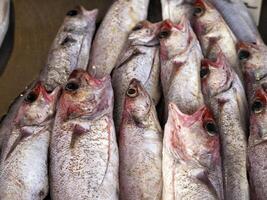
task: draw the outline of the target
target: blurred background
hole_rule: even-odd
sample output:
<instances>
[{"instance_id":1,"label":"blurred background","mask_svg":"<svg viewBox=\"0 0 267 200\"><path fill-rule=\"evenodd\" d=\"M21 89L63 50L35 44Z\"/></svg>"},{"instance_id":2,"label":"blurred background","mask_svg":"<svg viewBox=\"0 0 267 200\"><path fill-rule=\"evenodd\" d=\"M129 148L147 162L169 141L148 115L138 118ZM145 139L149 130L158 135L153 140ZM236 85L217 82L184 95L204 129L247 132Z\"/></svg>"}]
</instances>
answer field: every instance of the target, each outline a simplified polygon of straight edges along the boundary
<instances>
[{"instance_id":1,"label":"blurred background","mask_svg":"<svg viewBox=\"0 0 267 200\"><path fill-rule=\"evenodd\" d=\"M7 36L0 50L0 116L4 115L13 100L38 74L40 70L45 64L49 48L64 18L66 12L71 9L80 4L89 9L99 8L98 25L112 2L112 0L40 0L13 0L11 7L11 18L10 25ZM267 1L263 1L262 11L260 18L259 29L265 41L267 41ZM149 19L152 21L159 21L161 15L160 4L160 0L151 0L150 13Z\"/></svg>"}]
</instances>

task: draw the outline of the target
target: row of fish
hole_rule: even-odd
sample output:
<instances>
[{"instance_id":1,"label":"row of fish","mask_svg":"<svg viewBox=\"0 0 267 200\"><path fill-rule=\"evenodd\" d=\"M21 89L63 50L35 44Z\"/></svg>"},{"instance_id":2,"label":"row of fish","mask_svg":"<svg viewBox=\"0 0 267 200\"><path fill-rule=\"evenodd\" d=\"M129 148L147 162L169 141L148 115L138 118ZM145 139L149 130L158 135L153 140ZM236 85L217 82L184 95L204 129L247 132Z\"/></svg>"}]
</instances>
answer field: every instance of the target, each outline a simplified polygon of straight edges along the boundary
<instances>
[{"instance_id":1,"label":"row of fish","mask_svg":"<svg viewBox=\"0 0 267 200\"><path fill-rule=\"evenodd\" d=\"M249 31L240 33L231 26L232 19L224 20L217 7L230 6L226 3L221 5L215 1L199 0L193 1L162 1L163 11L163 18L171 18L157 23L146 21L149 0L136 0L128 1L120 0L114 2L96 33L93 43L97 10L88 11L81 7L69 11L51 47L46 64L40 75L12 104L0 127L1 158L0 169L0 199L43 199L50 193L51 199L186 199L260 199L267 199L265 163L265 114L267 99L265 77L265 60L267 49L256 31L250 25ZM249 20L244 20L245 24L250 24Z\"/></svg>"}]
</instances>

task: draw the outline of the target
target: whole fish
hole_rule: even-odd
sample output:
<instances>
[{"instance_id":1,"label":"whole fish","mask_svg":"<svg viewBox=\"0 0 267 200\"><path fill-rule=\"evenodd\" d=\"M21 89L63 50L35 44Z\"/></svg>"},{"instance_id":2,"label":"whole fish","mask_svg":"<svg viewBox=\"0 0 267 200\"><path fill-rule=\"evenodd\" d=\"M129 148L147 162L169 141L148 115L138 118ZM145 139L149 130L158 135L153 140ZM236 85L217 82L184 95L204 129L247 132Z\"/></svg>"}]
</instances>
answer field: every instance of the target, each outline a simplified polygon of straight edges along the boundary
<instances>
[{"instance_id":1,"label":"whole fish","mask_svg":"<svg viewBox=\"0 0 267 200\"><path fill-rule=\"evenodd\" d=\"M9 24L10 6L10 0L1 0L0 3L0 48L1 46L7 32Z\"/></svg>"},{"instance_id":2,"label":"whole fish","mask_svg":"<svg viewBox=\"0 0 267 200\"><path fill-rule=\"evenodd\" d=\"M162 164L163 172L163 196L162 200L203 200L217 200L224 199L223 194L223 190L221 166L220 147L219 135L212 114L206 106L204 106L191 115L188 115L181 112L175 104L170 103L168 120L165 126L163 144L163 160Z\"/></svg>"},{"instance_id":3,"label":"whole fish","mask_svg":"<svg viewBox=\"0 0 267 200\"><path fill-rule=\"evenodd\" d=\"M186 16L189 20L192 16L193 10L192 4L191 4L184 0L161 0L162 10L162 17L164 20L167 19L171 20L174 23L179 23L183 16Z\"/></svg>"},{"instance_id":4,"label":"whole fish","mask_svg":"<svg viewBox=\"0 0 267 200\"><path fill-rule=\"evenodd\" d=\"M211 60L218 53L216 48L212 48L215 46L219 46L221 50L226 57L230 64L235 70L238 74L241 79L242 73L239 64L239 62L236 50L236 46L237 40L236 38L224 20L219 12L213 6L213 5L206 0L196 0L194 7L194 29L198 38L200 42L203 53L205 57L209 57Z\"/></svg>"},{"instance_id":5,"label":"whole fish","mask_svg":"<svg viewBox=\"0 0 267 200\"><path fill-rule=\"evenodd\" d=\"M267 199L267 174L266 170L267 164L266 162L267 158L267 142L266 144L267 138L267 117L266 115L267 111L266 107L267 103L267 81L266 79L259 84L257 88L254 88L254 95L251 99L251 105L250 110L251 108L250 125L250 133L248 145L248 160L249 162L248 167L249 177L250 179L251 197L252 200L263 200Z\"/></svg>"},{"instance_id":6,"label":"whole fish","mask_svg":"<svg viewBox=\"0 0 267 200\"><path fill-rule=\"evenodd\" d=\"M120 199L127 200L148 199L161 200L162 188L162 130L159 123L155 106L153 101L142 85L138 80L133 79L130 84L126 93L122 121L119 134L119 146L120 164L119 168L120 184Z\"/></svg>"},{"instance_id":7,"label":"whole fish","mask_svg":"<svg viewBox=\"0 0 267 200\"><path fill-rule=\"evenodd\" d=\"M63 200L82 200L86 199L95 200L118 200L118 169L119 165L118 156L118 150L116 142L115 130L112 117L113 107L113 92L109 75L100 79L96 79L83 70L76 70L72 72L58 103L57 110L50 145L50 175L51 195L52 199Z\"/></svg>"},{"instance_id":8,"label":"whole fish","mask_svg":"<svg viewBox=\"0 0 267 200\"><path fill-rule=\"evenodd\" d=\"M244 4L245 3L241 0L210 0L210 1L217 9L220 12L224 19L235 35L240 41L252 42L256 42L258 40L262 40L257 28L256 24L248 10Z\"/></svg>"},{"instance_id":9,"label":"whole fish","mask_svg":"<svg viewBox=\"0 0 267 200\"><path fill-rule=\"evenodd\" d=\"M14 121L10 124L11 128L5 135L1 156L0 171L0 200L42 200L48 195L48 167L47 163L48 159L48 149L53 119L59 88L56 88L52 93L48 93L41 83L37 83L33 89L24 99L19 109Z\"/></svg>"},{"instance_id":10,"label":"whole fish","mask_svg":"<svg viewBox=\"0 0 267 200\"><path fill-rule=\"evenodd\" d=\"M114 119L117 131L120 124L125 94L129 85L130 81L134 78L138 79L144 86L156 105L161 97L159 78L160 72L159 49L159 42L157 38L157 33L159 25L158 23L153 24L147 21L142 21L136 25L133 30L130 34L128 38L128 43L124 50L121 54L112 75L112 83L114 90L115 103L114 110Z\"/></svg>"},{"instance_id":11,"label":"whole fish","mask_svg":"<svg viewBox=\"0 0 267 200\"><path fill-rule=\"evenodd\" d=\"M112 5L107 13L98 30L94 39L92 48L92 52L90 60L89 70L91 73L95 73L97 77L102 77L110 73L116 65L119 56L127 40L128 35L132 29L138 22L146 19L147 17L149 0L116 0Z\"/></svg>"},{"instance_id":12,"label":"whole fish","mask_svg":"<svg viewBox=\"0 0 267 200\"><path fill-rule=\"evenodd\" d=\"M96 10L88 11L81 6L67 12L65 19L57 34L55 39L50 49L46 65L40 75L40 80L45 83L45 87L49 90L52 90L59 85L64 84L67 80L70 74L74 69L79 68L86 69L88 64L91 44L92 38L94 34L95 28L95 23L98 11Z\"/></svg>"},{"instance_id":13,"label":"whole fish","mask_svg":"<svg viewBox=\"0 0 267 200\"><path fill-rule=\"evenodd\" d=\"M216 54L216 60L203 60L200 74L202 79L202 89L205 100L210 106L215 116L218 126L220 134L222 154L224 185L224 191L225 199L230 200L241 200L249 199L249 190L246 167L247 163L246 155L247 145L247 119L248 111L246 98L244 89L240 80L237 75L232 69L222 51Z\"/></svg>"},{"instance_id":14,"label":"whole fish","mask_svg":"<svg viewBox=\"0 0 267 200\"><path fill-rule=\"evenodd\" d=\"M166 107L168 104L168 102L172 102L176 104L182 112L189 114L194 113L197 109L203 105L203 97L201 91L201 86L199 74L201 62L202 57L203 58L200 46L198 41L192 29L191 28L189 20L183 17L179 24L175 24L168 20L165 20L162 24L159 32L160 44L161 77L161 81L165 100Z\"/></svg>"},{"instance_id":15,"label":"whole fish","mask_svg":"<svg viewBox=\"0 0 267 200\"><path fill-rule=\"evenodd\" d=\"M267 75L267 48L265 44L258 41L257 43L238 42L237 47L238 56L240 61L241 67L245 81L246 90L249 101L253 99L255 88L257 88L261 81L265 79Z\"/></svg>"}]
</instances>

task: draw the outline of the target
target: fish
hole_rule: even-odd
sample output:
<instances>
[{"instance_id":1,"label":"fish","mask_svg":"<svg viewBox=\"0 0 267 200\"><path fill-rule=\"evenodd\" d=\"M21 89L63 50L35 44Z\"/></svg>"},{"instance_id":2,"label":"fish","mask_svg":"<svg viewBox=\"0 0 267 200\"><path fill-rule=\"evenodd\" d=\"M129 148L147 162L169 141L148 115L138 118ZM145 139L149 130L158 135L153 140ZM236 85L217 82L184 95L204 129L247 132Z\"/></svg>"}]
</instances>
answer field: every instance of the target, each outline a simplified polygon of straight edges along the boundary
<instances>
[{"instance_id":1,"label":"fish","mask_svg":"<svg viewBox=\"0 0 267 200\"><path fill-rule=\"evenodd\" d=\"M56 115L51 138L50 147L50 191L52 199L62 200L69 199L81 200L85 199L98 200L118 200L118 179L119 157L114 124L112 116L113 110L113 93L110 76L108 75L100 79L95 78L84 70L80 69L72 72L66 85L58 102Z\"/></svg>"},{"instance_id":2,"label":"fish","mask_svg":"<svg viewBox=\"0 0 267 200\"><path fill-rule=\"evenodd\" d=\"M136 79L132 79L125 95L125 100L122 121L120 126L119 139L119 157L120 163L119 167L120 199L134 200L139 199L146 199L161 200L162 188L162 142L163 134L157 115L156 109L153 101L145 89L141 82Z\"/></svg>"},{"instance_id":3,"label":"fish","mask_svg":"<svg viewBox=\"0 0 267 200\"><path fill-rule=\"evenodd\" d=\"M162 200L192 200L190 199L199 200L203 199L210 200L217 200L224 199L223 192L222 173L220 149L220 141L216 123L212 113L207 106L204 105L194 113L189 115L181 112L175 103L169 103L168 107L169 111L168 119L164 129L163 148L163 160L162 164L163 172L163 195Z\"/></svg>"},{"instance_id":4,"label":"fish","mask_svg":"<svg viewBox=\"0 0 267 200\"><path fill-rule=\"evenodd\" d=\"M219 12L212 4L205 0L196 0L194 7L194 13L193 26L200 43L204 56L211 59L218 53L218 48L214 48L215 46L219 46L219 50L223 51L224 54L230 63L233 68L242 80L242 74L236 50L236 46L237 40L235 36L230 29Z\"/></svg>"},{"instance_id":5,"label":"fish","mask_svg":"<svg viewBox=\"0 0 267 200\"><path fill-rule=\"evenodd\" d=\"M91 74L95 74L95 76L100 78L106 75L111 73L117 62L119 56L124 47L125 43L127 42L127 38L132 29L141 21L147 19L149 0L116 0L109 9L98 30L94 39L92 47L92 51L89 65L88 69Z\"/></svg>"},{"instance_id":6,"label":"fish","mask_svg":"<svg viewBox=\"0 0 267 200\"><path fill-rule=\"evenodd\" d=\"M267 187L266 182L267 178L266 167L266 163L267 155L266 157L267 145L266 141L267 137L267 129L266 125L267 119L266 115L267 95L266 93L267 89L267 81L266 79L263 81L254 88L254 94L251 98L250 109L251 113L250 118L250 133L248 143L248 171L250 183L251 195L251 199L263 200L267 198Z\"/></svg>"},{"instance_id":7,"label":"fish","mask_svg":"<svg viewBox=\"0 0 267 200\"><path fill-rule=\"evenodd\" d=\"M128 38L128 43L124 50L121 54L115 68L112 73L112 83L114 91L114 104L115 102L114 111L114 120L117 132L118 131L121 120L124 100L125 94L129 85L130 81L134 78L138 79L144 86L156 105L159 101L161 96L160 83L160 71L159 48L159 42L157 36L158 27L161 23L151 23L148 21L142 21L135 26L130 34Z\"/></svg>"},{"instance_id":8,"label":"fish","mask_svg":"<svg viewBox=\"0 0 267 200\"><path fill-rule=\"evenodd\" d=\"M262 81L264 82L267 75L267 48L265 44L259 41L255 42L257 43L239 42L236 46L236 48L241 67L245 82L245 84L248 100L250 104L254 97L256 88L258 88Z\"/></svg>"},{"instance_id":9,"label":"fish","mask_svg":"<svg viewBox=\"0 0 267 200\"><path fill-rule=\"evenodd\" d=\"M162 10L162 16L163 20L169 19L170 20L174 23L179 23L182 17L185 16L189 19L192 17L193 9L193 8L191 3L184 0L161 0Z\"/></svg>"},{"instance_id":10,"label":"fish","mask_svg":"<svg viewBox=\"0 0 267 200\"><path fill-rule=\"evenodd\" d=\"M60 91L59 87L54 89L51 93L48 93L42 83L38 82L29 93L25 96L21 105L18 110L15 120L9 125L11 126L10 131L5 134L1 155L0 168L0 199L5 200L13 199L30 200L28 199L41 200L47 196L49 190L48 179L48 151L50 136L52 130L53 116L55 111L57 99Z\"/></svg>"},{"instance_id":11,"label":"fish","mask_svg":"<svg viewBox=\"0 0 267 200\"><path fill-rule=\"evenodd\" d=\"M0 14L1 12L0 17L0 48L2 44L6 35L9 25L10 6L10 0L1 0L0 5Z\"/></svg>"},{"instance_id":12,"label":"fish","mask_svg":"<svg viewBox=\"0 0 267 200\"><path fill-rule=\"evenodd\" d=\"M200 74L202 82L202 91L206 102L213 112L217 123L220 135L221 143L222 160L224 184L224 197L228 200L249 199L249 189L247 173L247 157L246 150L247 152L248 118L248 105L244 88L241 81L232 68L225 55L224 55L222 51L216 54L216 60L203 59Z\"/></svg>"},{"instance_id":13,"label":"fish","mask_svg":"<svg viewBox=\"0 0 267 200\"><path fill-rule=\"evenodd\" d=\"M242 0L210 0L210 1L216 8L221 14L228 25L230 27L232 31L238 39L238 40L246 42L255 42L258 40L262 40L262 39L255 23L250 13Z\"/></svg>"},{"instance_id":14,"label":"fish","mask_svg":"<svg viewBox=\"0 0 267 200\"><path fill-rule=\"evenodd\" d=\"M49 51L47 60L46 65L41 72L39 79L44 83L47 90L52 90L59 85L63 84L67 81L68 77L73 70L77 68L86 69L88 65L91 46L91 42L94 34L95 28L96 18L99 10L95 9L90 11L88 11L81 6L77 7L68 11L65 18L63 23L60 28L52 44Z\"/></svg>"},{"instance_id":15,"label":"fish","mask_svg":"<svg viewBox=\"0 0 267 200\"><path fill-rule=\"evenodd\" d=\"M184 16L178 25L166 19L162 24L158 35L160 42L160 54L161 72L160 76L161 80L165 103L167 112L167 106L169 102L175 103L183 113L190 114L194 113L197 109L203 105L203 98L201 90L200 76L199 76L201 61L203 58L200 45L190 25L189 20Z\"/></svg>"}]
</instances>

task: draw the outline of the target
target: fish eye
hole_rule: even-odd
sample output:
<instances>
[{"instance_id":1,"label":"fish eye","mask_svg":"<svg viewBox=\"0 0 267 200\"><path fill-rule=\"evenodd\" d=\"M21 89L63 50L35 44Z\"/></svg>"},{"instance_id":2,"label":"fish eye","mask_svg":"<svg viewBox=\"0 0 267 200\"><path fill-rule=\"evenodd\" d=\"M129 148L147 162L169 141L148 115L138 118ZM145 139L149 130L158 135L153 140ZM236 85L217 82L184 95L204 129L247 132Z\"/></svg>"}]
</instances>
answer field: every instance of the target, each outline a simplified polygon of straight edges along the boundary
<instances>
[{"instance_id":1,"label":"fish eye","mask_svg":"<svg viewBox=\"0 0 267 200\"><path fill-rule=\"evenodd\" d=\"M202 66L200 70L200 75L201 79L202 79L206 78L210 71L208 67L204 66Z\"/></svg>"},{"instance_id":2,"label":"fish eye","mask_svg":"<svg viewBox=\"0 0 267 200\"><path fill-rule=\"evenodd\" d=\"M204 127L207 132L211 135L216 135L217 133L217 128L214 122L212 121L208 121L210 122L205 123Z\"/></svg>"},{"instance_id":3,"label":"fish eye","mask_svg":"<svg viewBox=\"0 0 267 200\"><path fill-rule=\"evenodd\" d=\"M143 25L140 23L139 23L131 30L135 31L140 30L143 28Z\"/></svg>"},{"instance_id":4,"label":"fish eye","mask_svg":"<svg viewBox=\"0 0 267 200\"><path fill-rule=\"evenodd\" d=\"M69 16L71 16L72 17L77 15L78 13L78 11L76 10L72 10L68 11L66 15Z\"/></svg>"},{"instance_id":5,"label":"fish eye","mask_svg":"<svg viewBox=\"0 0 267 200\"><path fill-rule=\"evenodd\" d=\"M133 98L137 96L138 96L138 92L136 88L130 87L127 91L127 95L128 97Z\"/></svg>"},{"instance_id":6,"label":"fish eye","mask_svg":"<svg viewBox=\"0 0 267 200\"><path fill-rule=\"evenodd\" d=\"M204 8L200 7L201 6L196 6L194 9L193 14L195 17L199 17L203 15L204 13Z\"/></svg>"},{"instance_id":7,"label":"fish eye","mask_svg":"<svg viewBox=\"0 0 267 200\"><path fill-rule=\"evenodd\" d=\"M36 92L33 91L29 93L24 100L25 102L30 103L34 103L32 102L36 101L37 97L38 99L38 94L37 96Z\"/></svg>"},{"instance_id":8,"label":"fish eye","mask_svg":"<svg viewBox=\"0 0 267 200\"><path fill-rule=\"evenodd\" d=\"M68 91L74 91L78 90L80 86L79 85L77 82L72 81L72 82L67 83L65 87L65 90Z\"/></svg>"},{"instance_id":9,"label":"fish eye","mask_svg":"<svg viewBox=\"0 0 267 200\"><path fill-rule=\"evenodd\" d=\"M160 32L158 36L160 39L166 38L170 36L171 33L170 30L164 30L160 31Z\"/></svg>"},{"instance_id":10,"label":"fish eye","mask_svg":"<svg viewBox=\"0 0 267 200\"><path fill-rule=\"evenodd\" d=\"M246 50L241 50L241 52L240 50L238 54L239 60L243 60L241 61L246 60L250 57L250 52Z\"/></svg>"},{"instance_id":11,"label":"fish eye","mask_svg":"<svg viewBox=\"0 0 267 200\"><path fill-rule=\"evenodd\" d=\"M258 114L262 112L264 107L264 105L262 101L258 99L254 101L252 105L251 110L256 114Z\"/></svg>"}]
</instances>

